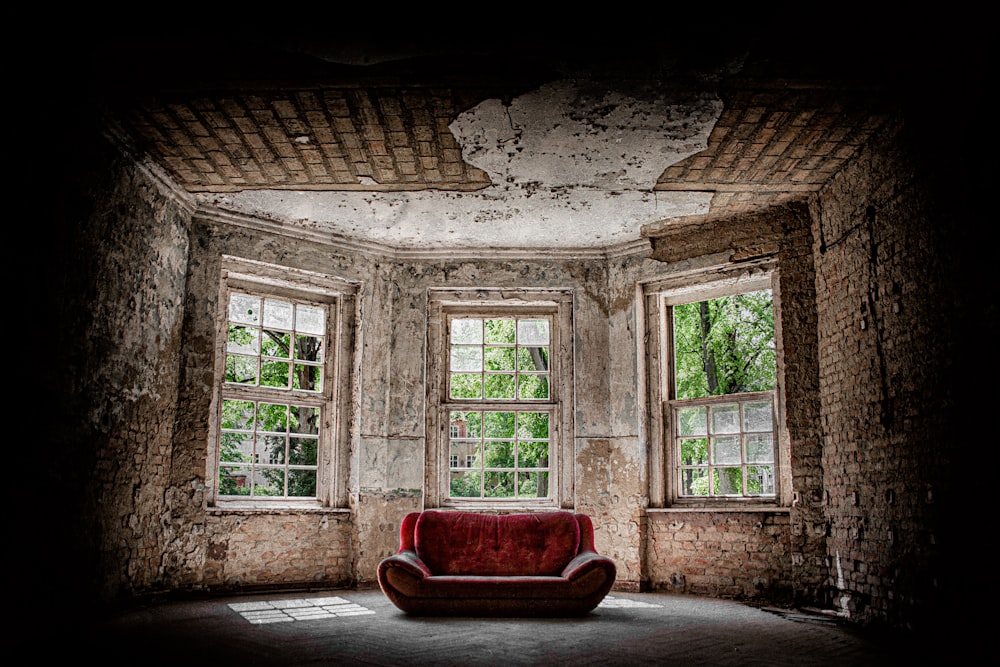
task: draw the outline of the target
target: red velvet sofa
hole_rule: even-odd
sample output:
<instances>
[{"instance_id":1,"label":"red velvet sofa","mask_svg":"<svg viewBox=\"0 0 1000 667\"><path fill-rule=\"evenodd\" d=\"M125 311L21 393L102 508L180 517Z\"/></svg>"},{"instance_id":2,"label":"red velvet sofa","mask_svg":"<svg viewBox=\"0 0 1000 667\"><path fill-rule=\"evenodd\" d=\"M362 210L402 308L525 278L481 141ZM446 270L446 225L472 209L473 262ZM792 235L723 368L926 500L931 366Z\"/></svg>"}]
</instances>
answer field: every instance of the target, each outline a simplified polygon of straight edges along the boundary
<instances>
[{"instance_id":1,"label":"red velvet sofa","mask_svg":"<svg viewBox=\"0 0 1000 667\"><path fill-rule=\"evenodd\" d=\"M406 514L400 527L400 550L380 563L376 574L383 593L401 610L412 615L459 616L582 616L593 610L610 591L617 575L614 561L595 552L592 521L585 515L559 511L498 515L442 510L428 510Z\"/></svg>"}]
</instances>

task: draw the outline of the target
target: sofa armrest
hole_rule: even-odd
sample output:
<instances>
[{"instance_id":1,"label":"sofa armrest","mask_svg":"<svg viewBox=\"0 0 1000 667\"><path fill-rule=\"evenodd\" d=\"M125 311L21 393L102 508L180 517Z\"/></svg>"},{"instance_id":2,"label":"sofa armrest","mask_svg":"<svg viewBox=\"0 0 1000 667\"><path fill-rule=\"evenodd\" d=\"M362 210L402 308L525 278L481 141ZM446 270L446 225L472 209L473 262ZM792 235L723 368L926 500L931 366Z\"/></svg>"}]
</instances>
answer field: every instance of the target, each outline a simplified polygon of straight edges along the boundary
<instances>
[{"instance_id":1,"label":"sofa armrest","mask_svg":"<svg viewBox=\"0 0 1000 667\"><path fill-rule=\"evenodd\" d=\"M378 566L381 573L391 567L398 567L412 575L420 579L432 576L432 572L413 550L402 550L384 559Z\"/></svg>"},{"instance_id":2,"label":"sofa armrest","mask_svg":"<svg viewBox=\"0 0 1000 667\"><path fill-rule=\"evenodd\" d=\"M616 566L612 560L593 551L587 550L579 553L566 565L562 572L561 576L566 579L571 581L579 578L596 569L604 569L611 581L614 581L616 574Z\"/></svg>"}]
</instances>

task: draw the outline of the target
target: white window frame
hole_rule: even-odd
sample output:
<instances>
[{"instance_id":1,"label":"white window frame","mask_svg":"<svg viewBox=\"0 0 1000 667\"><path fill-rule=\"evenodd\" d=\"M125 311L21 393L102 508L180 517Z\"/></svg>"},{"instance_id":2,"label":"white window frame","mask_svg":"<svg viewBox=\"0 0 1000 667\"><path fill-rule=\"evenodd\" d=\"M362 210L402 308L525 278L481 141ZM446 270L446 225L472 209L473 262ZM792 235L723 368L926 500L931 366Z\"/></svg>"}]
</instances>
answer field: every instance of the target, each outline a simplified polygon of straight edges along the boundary
<instances>
[{"instance_id":1,"label":"white window frame","mask_svg":"<svg viewBox=\"0 0 1000 667\"><path fill-rule=\"evenodd\" d=\"M354 334L356 328L358 283L327 275L240 258L223 256L219 290L214 373L214 385L206 462L207 505L214 508L239 510L284 508L297 509L342 508L348 505L347 477L350 443L356 432L351 420L356 416L354 382L357 372L355 365ZM221 426L223 400L231 398L319 407L321 419L317 446L316 497L267 497L221 496L219 486ZM322 370L322 389L318 392L236 385L225 382L229 296L235 292L324 306L327 313L325 348Z\"/></svg>"},{"instance_id":2,"label":"white window frame","mask_svg":"<svg viewBox=\"0 0 1000 667\"><path fill-rule=\"evenodd\" d=\"M425 507L448 507L473 509L556 508L571 509L573 505L573 367L572 290L567 289L437 288L428 290L428 336L427 427L428 441L425 471ZM450 498L450 411L476 407L480 409L511 411L521 410L549 412L549 495L545 498ZM519 317L541 313L550 318L549 398L506 402L493 400L485 401L452 400L448 395L448 375L450 364L448 320L455 317Z\"/></svg>"},{"instance_id":3,"label":"white window frame","mask_svg":"<svg viewBox=\"0 0 1000 667\"><path fill-rule=\"evenodd\" d=\"M755 506L776 507L790 505L790 456L784 418L783 371L780 353L776 370L776 386L773 391L674 401L672 306L741 293L770 289L773 295L776 348L781 349L780 294L777 288L778 271L772 259L736 266L713 267L702 271L687 272L646 282L641 285L646 326L646 379L648 406L647 432L650 441L660 445L651 448L650 486L650 507L698 507L730 509ZM680 495L680 469L673 409L677 405L710 404L748 399L754 397L773 396L774 438L774 496L724 496L694 497Z\"/></svg>"}]
</instances>

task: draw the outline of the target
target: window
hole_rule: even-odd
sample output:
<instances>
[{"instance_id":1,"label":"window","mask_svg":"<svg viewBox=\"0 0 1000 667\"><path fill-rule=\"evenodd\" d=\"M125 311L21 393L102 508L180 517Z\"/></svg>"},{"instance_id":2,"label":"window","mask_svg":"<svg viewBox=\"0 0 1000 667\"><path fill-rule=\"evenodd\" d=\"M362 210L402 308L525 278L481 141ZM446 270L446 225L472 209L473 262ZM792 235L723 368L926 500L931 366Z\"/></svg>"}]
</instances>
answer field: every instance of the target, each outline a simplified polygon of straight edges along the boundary
<instances>
[{"instance_id":1,"label":"window","mask_svg":"<svg viewBox=\"0 0 1000 667\"><path fill-rule=\"evenodd\" d=\"M218 505L245 503L334 505L343 497L337 479L343 477L343 462L338 452L349 429L342 399L349 396L345 379L350 374L349 331L353 329L353 286L330 278L229 258L224 263L220 326L219 368L209 479L215 479L214 503Z\"/></svg>"},{"instance_id":2,"label":"window","mask_svg":"<svg viewBox=\"0 0 1000 667\"><path fill-rule=\"evenodd\" d=\"M433 407L429 433L439 433L429 448L432 502L441 505L492 504L504 506L554 506L571 496L558 485L564 474L560 466L572 465L572 457L559 455L565 444L560 434L571 431L571 410L562 397L569 394L571 366L569 331L571 292L546 290L507 292L500 290L477 290L471 295L450 291L433 291L431 341L429 398Z\"/></svg>"},{"instance_id":3,"label":"window","mask_svg":"<svg viewBox=\"0 0 1000 667\"><path fill-rule=\"evenodd\" d=\"M710 283L680 286L668 282L647 288L647 307L654 311L649 323L659 331L657 392L663 405L661 421L654 430L663 439L663 500L669 503L692 503L740 501L775 502L779 497L781 455L779 444L776 347L774 317L775 309L769 273L743 273Z\"/></svg>"}]
</instances>

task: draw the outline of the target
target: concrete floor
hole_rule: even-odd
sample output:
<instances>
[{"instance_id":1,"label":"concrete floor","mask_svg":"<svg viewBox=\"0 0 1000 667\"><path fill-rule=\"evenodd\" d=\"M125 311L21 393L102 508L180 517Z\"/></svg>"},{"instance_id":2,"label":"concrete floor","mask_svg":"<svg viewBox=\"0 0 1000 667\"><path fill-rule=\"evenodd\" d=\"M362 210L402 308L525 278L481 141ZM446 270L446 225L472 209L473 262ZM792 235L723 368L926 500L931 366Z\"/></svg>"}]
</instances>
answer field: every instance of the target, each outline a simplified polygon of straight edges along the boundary
<instances>
[{"instance_id":1,"label":"concrete floor","mask_svg":"<svg viewBox=\"0 0 1000 667\"><path fill-rule=\"evenodd\" d=\"M53 664L69 655L86 664L91 658L103 665L310 665L465 665L642 665L647 664L763 666L815 666L862 667L929 663L926 651L918 656L911 643L850 627L834 616L808 612L750 607L741 603L665 593L613 593L587 617L572 619L417 618L404 615L377 590L339 590L289 592L152 603L100 619L60 617L57 608L46 622L60 630L32 643L30 664Z\"/></svg>"}]
</instances>

